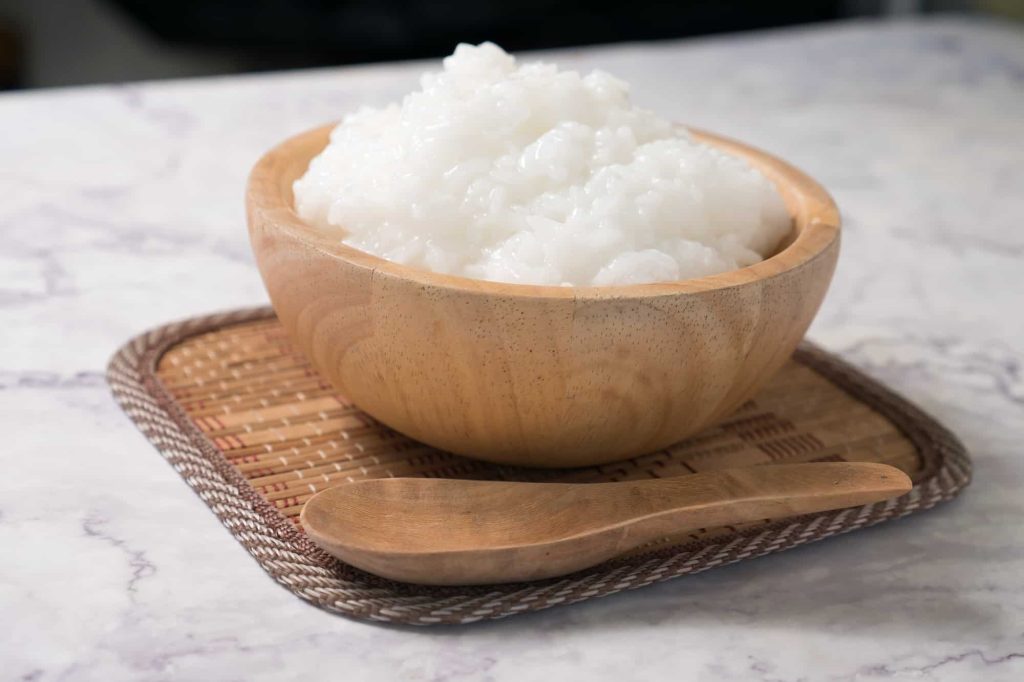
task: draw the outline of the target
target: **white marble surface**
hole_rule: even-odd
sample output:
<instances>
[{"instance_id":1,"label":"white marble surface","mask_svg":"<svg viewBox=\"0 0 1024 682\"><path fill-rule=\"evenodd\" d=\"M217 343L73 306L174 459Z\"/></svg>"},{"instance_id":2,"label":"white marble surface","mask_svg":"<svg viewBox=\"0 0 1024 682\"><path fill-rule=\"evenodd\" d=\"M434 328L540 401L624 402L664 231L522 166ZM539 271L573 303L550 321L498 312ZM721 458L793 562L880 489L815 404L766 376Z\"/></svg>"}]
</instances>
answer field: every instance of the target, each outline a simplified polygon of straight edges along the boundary
<instances>
[{"instance_id":1,"label":"white marble surface","mask_svg":"<svg viewBox=\"0 0 1024 682\"><path fill-rule=\"evenodd\" d=\"M836 196L846 217L842 263L812 336L919 402L960 434L976 458L976 482L958 501L926 514L821 544L606 599L495 623L448 629L413 630L367 625L319 612L273 584L112 403L102 374L107 358L126 337L170 319L265 301L243 230L242 189L248 167L272 142L364 103L382 103L409 89L420 66L395 66L10 94L0 97L0 427L5 435L0 460L0 680L297 679L316 678L440 680L629 679L808 681L1024 679L1024 384L1024 29L949 19L915 24L855 24L666 44L569 51L559 59L585 69L597 65L635 82L636 100L676 118L745 139L789 158L823 181Z\"/></svg>"}]
</instances>

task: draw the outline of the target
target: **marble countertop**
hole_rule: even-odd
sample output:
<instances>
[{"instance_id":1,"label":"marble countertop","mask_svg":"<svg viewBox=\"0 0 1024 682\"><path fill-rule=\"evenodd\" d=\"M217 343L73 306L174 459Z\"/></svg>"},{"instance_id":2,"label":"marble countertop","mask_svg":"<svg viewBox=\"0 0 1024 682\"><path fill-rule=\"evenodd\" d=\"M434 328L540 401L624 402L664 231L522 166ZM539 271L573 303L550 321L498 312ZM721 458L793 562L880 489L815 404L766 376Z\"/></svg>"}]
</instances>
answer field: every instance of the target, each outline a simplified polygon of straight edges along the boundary
<instances>
[{"instance_id":1,"label":"marble countertop","mask_svg":"<svg viewBox=\"0 0 1024 682\"><path fill-rule=\"evenodd\" d=\"M349 621L309 607L273 583L118 410L102 374L108 357L125 338L168 320L266 301L245 235L242 196L246 172L260 152L282 138L364 104L385 103L411 88L422 64L410 64L7 94L0 97L0 340L0 425L6 438L0 451L0 680L283 680L332 674L358 680L615 680L650 679L766 681L1024 680L1024 228L1024 29L951 18L909 23L851 23L721 38L562 51L559 62L583 69L601 67L633 82L636 101L676 118L761 145L806 169L832 190L846 217L843 251L835 282L810 336L924 406L961 436L976 460L976 480L961 498L934 511L816 545L596 601L491 623L445 629L402 629Z\"/></svg>"}]
</instances>

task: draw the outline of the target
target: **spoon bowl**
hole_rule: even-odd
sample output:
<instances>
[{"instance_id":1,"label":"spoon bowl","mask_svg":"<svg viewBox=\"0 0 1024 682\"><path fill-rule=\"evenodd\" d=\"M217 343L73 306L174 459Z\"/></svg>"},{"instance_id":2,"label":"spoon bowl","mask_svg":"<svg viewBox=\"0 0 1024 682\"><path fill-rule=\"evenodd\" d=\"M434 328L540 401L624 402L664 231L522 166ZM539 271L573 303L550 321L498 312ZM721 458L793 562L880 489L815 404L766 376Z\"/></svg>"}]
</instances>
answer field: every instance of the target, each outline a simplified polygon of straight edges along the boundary
<instances>
[{"instance_id":1,"label":"spoon bowl","mask_svg":"<svg viewBox=\"0 0 1024 682\"><path fill-rule=\"evenodd\" d=\"M776 465L706 472L680 477L594 484L540 483L414 478L369 479L321 491L306 503L300 519L310 538L328 553L356 567L394 580L437 585L458 585L526 581L558 576L592 566L647 543L689 530L798 515L877 502L908 492L913 484L901 470L879 463L846 462Z\"/></svg>"}]
</instances>

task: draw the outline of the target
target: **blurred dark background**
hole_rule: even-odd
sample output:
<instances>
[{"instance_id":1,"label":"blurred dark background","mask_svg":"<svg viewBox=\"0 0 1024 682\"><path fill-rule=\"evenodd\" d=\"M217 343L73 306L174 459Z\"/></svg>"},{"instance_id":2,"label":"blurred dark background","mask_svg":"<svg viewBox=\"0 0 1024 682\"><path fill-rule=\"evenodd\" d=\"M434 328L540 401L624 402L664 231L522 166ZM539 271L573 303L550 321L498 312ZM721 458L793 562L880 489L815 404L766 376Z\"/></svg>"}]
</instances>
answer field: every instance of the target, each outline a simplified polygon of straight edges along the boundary
<instances>
[{"instance_id":1,"label":"blurred dark background","mask_svg":"<svg viewBox=\"0 0 1024 682\"><path fill-rule=\"evenodd\" d=\"M349 0L0 0L0 89L27 88L319 66L441 56L450 52L456 42L494 40L510 51L598 43L671 38L760 29L867 16L889 17L953 11L1024 18L1024 0L815 0L766 2L755 0L601 0Z\"/></svg>"}]
</instances>

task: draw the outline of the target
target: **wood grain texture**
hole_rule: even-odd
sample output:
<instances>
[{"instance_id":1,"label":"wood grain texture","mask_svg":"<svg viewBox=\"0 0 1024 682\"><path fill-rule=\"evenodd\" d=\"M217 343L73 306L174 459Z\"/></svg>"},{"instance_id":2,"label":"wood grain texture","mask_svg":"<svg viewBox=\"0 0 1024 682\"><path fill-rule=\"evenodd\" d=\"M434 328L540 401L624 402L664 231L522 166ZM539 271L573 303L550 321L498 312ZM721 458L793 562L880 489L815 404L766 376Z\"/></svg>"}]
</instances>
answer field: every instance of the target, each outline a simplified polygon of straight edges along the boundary
<instances>
[{"instance_id":1,"label":"wood grain texture","mask_svg":"<svg viewBox=\"0 0 1024 682\"><path fill-rule=\"evenodd\" d=\"M662 479L590 484L540 483L413 478L374 479L335 487L315 495L305 506L300 519L309 537L327 552L349 564L387 578L428 585L461 585L527 581L555 577L591 567L663 536L687 530L779 518L869 504L904 494L913 487L910 478L900 470L880 463L844 462L747 467Z\"/></svg>"},{"instance_id":2,"label":"wood grain texture","mask_svg":"<svg viewBox=\"0 0 1024 682\"><path fill-rule=\"evenodd\" d=\"M839 216L831 197L811 179L780 160L736 142L699 132L699 138L747 159L777 184L793 217L793 233L783 249L769 259L741 270L686 281L617 287L550 287L486 282L414 269L353 249L303 223L293 211L292 184L327 142L330 125L294 137L265 154L251 172L246 201L252 248L275 309L290 336L318 370L361 409L395 429L435 447L490 461L527 466L568 467L608 462L663 448L722 418L754 394L787 360L809 325L827 289L839 250Z\"/></svg>"}]
</instances>

